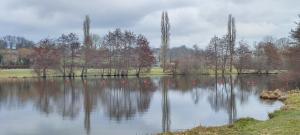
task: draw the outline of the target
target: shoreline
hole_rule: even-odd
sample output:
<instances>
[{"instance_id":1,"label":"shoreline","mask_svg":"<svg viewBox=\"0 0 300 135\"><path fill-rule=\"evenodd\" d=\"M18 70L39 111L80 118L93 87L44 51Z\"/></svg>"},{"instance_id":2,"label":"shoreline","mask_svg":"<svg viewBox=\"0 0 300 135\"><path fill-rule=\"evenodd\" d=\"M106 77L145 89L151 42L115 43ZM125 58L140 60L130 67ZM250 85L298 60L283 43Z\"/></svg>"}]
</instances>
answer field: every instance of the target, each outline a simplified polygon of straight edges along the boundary
<instances>
[{"instance_id":1,"label":"shoreline","mask_svg":"<svg viewBox=\"0 0 300 135\"><path fill-rule=\"evenodd\" d=\"M209 127L200 126L182 131L178 131L162 133L159 133L159 135L205 135L234 134L232 135L239 134L295 134L300 134L300 89L296 90L292 90L287 93L288 97L284 102L283 100L284 105L280 109L273 112L269 114L269 119L264 121L257 120L253 118L243 118L236 120L233 124L221 126Z\"/></svg>"},{"instance_id":2,"label":"shoreline","mask_svg":"<svg viewBox=\"0 0 300 135\"><path fill-rule=\"evenodd\" d=\"M138 76L136 74L132 73L130 73L126 75L117 75L101 74L94 69L91 69L91 72L86 76L80 76L80 74L74 76L75 79L76 78L97 77L134 77L132 76L138 77L157 76L185 76L204 75L211 75L209 76L215 75L215 74L209 71L208 71L204 73L196 73L184 74L180 73L174 74L170 72L162 72L162 69L157 67L153 67L150 72L146 72L142 73ZM41 76L37 76L33 71L33 69L0 69L0 78L4 79L7 78L44 78ZM258 73L256 72L251 72L239 73L235 72L231 73L226 72L224 75L269 75L280 74L280 72ZM56 71L51 71L46 78L73 78L73 77L65 76L65 77ZM218 74L218 76L221 76L223 74Z\"/></svg>"}]
</instances>

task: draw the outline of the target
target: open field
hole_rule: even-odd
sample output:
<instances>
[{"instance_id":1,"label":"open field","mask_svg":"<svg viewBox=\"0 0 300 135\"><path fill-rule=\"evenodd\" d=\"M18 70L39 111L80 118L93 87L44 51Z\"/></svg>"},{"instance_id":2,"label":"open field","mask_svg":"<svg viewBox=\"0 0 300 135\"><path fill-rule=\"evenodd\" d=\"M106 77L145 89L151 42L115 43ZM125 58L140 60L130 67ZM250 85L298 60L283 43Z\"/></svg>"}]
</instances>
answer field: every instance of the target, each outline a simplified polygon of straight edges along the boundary
<instances>
[{"instance_id":1,"label":"open field","mask_svg":"<svg viewBox=\"0 0 300 135\"><path fill-rule=\"evenodd\" d=\"M32 77L37 77L37 74L32 70L34 69L0 69L0 78L15 78ZM165 75L169 75L172 73L164 73L162 69L162 68L157 67L153 67L150 72L146 73L141 73L141 76L149 76L149 75L153 76L157 75L158 76ZM97 69L89 69L88 72L88 76L90 76L101 75L101 71ZM58 76L62 76L60 75L62 74L57 71L52 71L52 70L47 73L47 76L51 77ZM80 74L80 70L76 70L75 73L75 74L79 76ZM135 72L133 71L129 71L129 75L135 75Z\"/></svg>"},{"instance_id":2,"label":"open field","mask_svg":"<svg viewBox=\"0 0 300 135\"><path fill-rule=\"evenodd\" d=\"M165 133L162 135L214 135L218 134L227 135L233 135L237 134L244 135L258 135L256 134L263 135L293 135L300 134L300 90L296 90L289 93L286 101L284 101L285 104L286 105L279 110L269 114L270 119L266 121L260 121L250 118L246 118L238 120L233 124L224 126L216 127L204 127L200 126L186 131L170 133Z\"/></svg>"},{"instance_id":3,"label":"open field","mask_svg":"<svg viewBox=\"0 0 300 135\"><path fill-rule=\"evenodd\" d=\"M32 70L34 69L0 69L0 78L14 78L33 77L37 77L37 74ZM172 75L172 73L170 72L163 72L163 69L159 67L154 67L152 68L151 68L150 72L145 73L141 73L140 76L157 76ZM101 70L103 69L89 69L87 75L90 76L100 76L101 74ZM58 71L50 70L49 70L47 74L48 77L60 76L63 74ZM199 74L214 75L214 70L207 70L205 71L197 71L194 73L192 74ZM129 76L135 76L135 72L136 71L133 70L129 71ZM225 74L237 74L236 70L233 70L233 73L230 73L230 72L226 70ZM75 71L76 76L80 76L80 69L79 69ZM271 74L284 72L286 71L270 71ZM244 73L247 74L251 74L256 72L253 71L248 71ZM218 74L221 74L221 71L218 71ZM107 74L106 72L104 75Z\"/></svg>"},{"instance_id":4,"label":"open field","mask_svg":"<svg viewBox=\"0 0 300 135\"><path fill-rule=\"evenodd\" d=\"M0 78L4 78L15 77L35 77L36 75L34 74L32 69L3 69L1 70L0 71Z\"/></svg>"}]
</instances>

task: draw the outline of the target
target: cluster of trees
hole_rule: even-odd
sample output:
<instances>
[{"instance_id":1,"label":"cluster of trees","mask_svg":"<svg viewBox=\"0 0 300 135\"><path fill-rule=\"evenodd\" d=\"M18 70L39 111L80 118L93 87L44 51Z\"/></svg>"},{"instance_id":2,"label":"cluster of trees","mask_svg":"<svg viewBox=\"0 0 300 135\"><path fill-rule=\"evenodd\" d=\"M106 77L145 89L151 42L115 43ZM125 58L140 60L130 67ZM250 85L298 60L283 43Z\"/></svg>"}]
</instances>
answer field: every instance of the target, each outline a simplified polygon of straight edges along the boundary
<instances>
[{"instance_id":1,"label":"cluster of trees","mask_svg":"<svg viewBox=\"0 0 300 135\"><path fill-rule=\"evenodd\" d=\"M90 20L87 16L84 25L84 40L82 46L77 35L73 33L64 36L64 34L55 40L45 39L41 40L33 50L32 57L33 63L33 67L38 75L47 76L47 69L54 69L60 71L64 77L75 77L75 69L81 69L81 76L87 76L88 69L99 69L102 75L124 76L129 74L129 72L134 71L137 76L142 72L149 70L155 61L152 50L150 48L149 43L146 37L142 35L136 35L132 32L128 31L122 31L120 28L106 34L103 39L96 35L91 35L89 31L90 27Z\"/></svg>"},{"instance_id":2,"label":"cluster of trees","mask_svg":"<svg viewBox=\"0 0 300 135\"><path fill-rule=\"evenodd\" d=\"M144 71L148 71L154 62L154 57L150 48L149 43L145 37L141 35L137 36L130 32L121 32L119 28L113 32L111 32L105 36L103 43L100 47L93 46L87 49L80 45L77 38L72 37L76 34L71 33L68 35L62 35L59 39L64 39L64 36L68 42L60 42L56 44L51 43L51 41L47 39L43 40L39 43L38 47L34 49L33 57L34 67L38 73L42 71L44 77L46 74L46 69L57 69L62 72L64 76L75 76L74 69L82 68L81 76L86 76L88 69L101 69L101 74L112 75L116 76L123 75L128 75L129 71L135 70L136 75L138 75ZM125 40L130 37L132 39Z\"/></svg>"},{"instance_id":3,"label":"cluster of trees","mask_svg":"<svg viewBox=\"0 0 300 135\"><path fill-rule=\"evenodd\" d=\"M137 35L130 31L123 31L119 29L109 32L105 36L101 37L98 35L90 33L90 19L87 15L83 24L83 30L84 34L82 44L77 35L73 33L61 35L58 39L44 39L36 44L22 37L6 36L0 39L0 66L16 68L19 64L26 67L33 67L39 75L46 76L49 69L54 69L60 71L63 76L67 76L74 77L76 71L81 71L80 76L87 76L88 69L99 69L100 75L111 75L118 76L127 75L132 72L138 75L142 72L148 71L155 62L155 58L153 52L149 46L149 42L145 36L141 35ZM250 46L248 42L244 40L236 42L236 36L235 19L230 14L228 18L228 27L227 34L220 37L214 36L205 49L199 49L196 44L191 48L181 47L169 49L170 43L170 24L167 12L162 12L161 23L161 48L156 50L160 64L164 72L171 72L175 74L202 73L211 73L212 71L216 74L221 73L223 74L232 72L245 73L253 72L258 73L269 73L272 71L289 70L297 73L300 68L299 65L300 24L298 23L296 29L292 30L291 36L294 40L286 38L275 39L271 37L266 37L261 41Z\"/></svg>"},{"instance_id":4,"label":"cluster of trees","mask_svg":"<svg viewBox=\"0 0 300 135\"><path fill-rule=\"evenodd\" d=\"M8 35L6 36L5 36L1 38L0 39L0 48L3 49L8 49L6 48L13 49L26 48L30 48L34 47L34 42L26 39L24 37L20 37Z\"/></svg>"},{"instance_id":5,"label":"cluster of trees","mask_svg":"<svg viewBox=\"0 0 300 135\"><path fill-rule=\"evenodd\" d=\"M109 75L110 74L128 74L131 68L135 70L137 75L139 75L142 70L146 71L150 69L155 60L153 53L149 46L149 43L145 36L141 35L136 36L135 34L129 31L125 31L123 32L119 29L114 30L116 31L110 32L104 37L103 45L103 49L104 47L106 53L102 53L104 58L106 62L103 66L108 68Z\"/></svg>"},{"instance_id":6,"label":"cluster of trees","mask_svg":"<svg viewBox=\"0 0 300 135\"><path fill-rule=\"evenodd\" d=\"M299 21L296 28L292 30L291 35L291 37L296 41L292 45L287 51L287 59L289 64L289 68L291 72L293 77L294 77L294 80L299 80L300 78L300 21ZM299 17L300 19L300 14Z\"/></svg>"},{"instance_id":7,"label":"cluster of trees","mask_svg":"<svg viewBox=\"0 0 300 135\"><path fill-rule=\"evenodd\" d=\"M78 36L75 33L63 34L56 39L52 39L46 38L41 40L36 44L23 38L10 36L7 36L0 40L0 45L1 49L0 54L0 65L4 68L15 68L19 66L23 68L33 68L34 70L39 76L46 77L49 71L59 71L63 77L72 77L76 76L76 72L80 72L80 76L87 76L88 69L97 69L101 75L124 76L128 75L129 73L139 75L140 73L148 71L155 62L155 58L151 49L150 50L149 42L145 36L141 35L137 35L130 31L123 31L119 29L109 32L103 37L90 33L90 19L87 15L83 24L83 29L84 33L83 42L81 43Z\"/></svg>"},{"instance_id":8,"label":"cluster of trees","mask_svg":"<svg viewBox=\"0 0 300 135\"><path fill-rule=\"evenodd\" d=\"M0 39L0 67L7 68L27 68L29 67L31 63L30 64L29 54L30 54L32 49L34 46L34 42L26 39L22 37L8 35L1 38Z\"/></svg>"},{"instance_id":9,"label":"cluster of trees","mask_svg":"<svg viewBox=\"0 0 300 135\"><path fill-rule=\"evenodd\" d=\"M236 33L234 18L229 14L228 29L228 33L221 37L214 36L211 40L208 46L204 49L199 49L196 44L192 49L188 49L184 55L181 54L181 57L176 57L169 61L175 65L177 70L176 72L186 74L192 73L199 72L204 74L212 71L216 74L220 73L223 74L228 73L232 73L234 68L238 73L269 73L275 70L279 71L286 70L290 70L296 72L300 69L299 57L300 53L299 48L300 40L299 36L300 26L299 22L296 30L292 30L292 37L296 42L289 38L282 38L276 39L270 36L266 37L261 41L255 44L251 48L247 41L243 40L239 41L237 46L235 45L236 41L235 37Z\"/></svg>"},{"instance_id":10,"label":"cluster of trees","mask_svg":"<svg viewBox=\"0 0 300 135\"><path fill-rule=\"evenodd\" d=\"M270 73L270 71L279 70L290 70L289 65L293 65L292 64L287 54L292 46L292 40L288 38L284 38L276 39L269 37L265 37L261 42L255 43L250 48L250 44L244 40L239 41L237 45L234 49L232 66L236 71L231 72L244 73ZM223 74L230 73L230 63L231 59L227 36L224 36L221 38L214 36L211 40L209 44L205 49L201 49L194 45L193 48L188 48L184 46L170 49L170 56L176 55L176 57L172 57L172 62L177 62L177 72L185 74L194 73L196 72L204 74L212 72L218 74ZM178 48L180 50L179 54Z\"/></svg>"}]
</instances>

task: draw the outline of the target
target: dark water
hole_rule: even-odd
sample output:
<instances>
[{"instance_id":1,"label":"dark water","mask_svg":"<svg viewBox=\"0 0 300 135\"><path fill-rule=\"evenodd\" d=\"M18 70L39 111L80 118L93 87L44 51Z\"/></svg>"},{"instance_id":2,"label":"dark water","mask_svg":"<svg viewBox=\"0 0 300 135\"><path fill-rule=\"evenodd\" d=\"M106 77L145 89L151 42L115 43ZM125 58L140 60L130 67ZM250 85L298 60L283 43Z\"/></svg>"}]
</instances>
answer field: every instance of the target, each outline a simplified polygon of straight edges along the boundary
<instances>
[{"instance_id":1,"label":"dark water","mask_svg":"<svg viewBox=\"0 0 300 135\"><path fill-rule=\"evenodd\" d=\"M106 135L121 135L152 134L167 131L172 131L185 129L194 127L198 125L211 126L223 125L231 123L235 120L244 117L250 117L261 120L268 120L268 113L280 108L283 104L277 101L273 102L260 100L258 96L263 89L270 89L281 88L288 89L288 84L283 82L278 81L277 76L255 76L218 77L217 79L213 76L189 77L176 77L130 78L89 78L85 80L77 79L73 80L53 79L42 80L34 79L12 79L0 80L0 134L7 135L76 135L88 134L95 135L101 134Z\"/></svg>"}]
</instances>

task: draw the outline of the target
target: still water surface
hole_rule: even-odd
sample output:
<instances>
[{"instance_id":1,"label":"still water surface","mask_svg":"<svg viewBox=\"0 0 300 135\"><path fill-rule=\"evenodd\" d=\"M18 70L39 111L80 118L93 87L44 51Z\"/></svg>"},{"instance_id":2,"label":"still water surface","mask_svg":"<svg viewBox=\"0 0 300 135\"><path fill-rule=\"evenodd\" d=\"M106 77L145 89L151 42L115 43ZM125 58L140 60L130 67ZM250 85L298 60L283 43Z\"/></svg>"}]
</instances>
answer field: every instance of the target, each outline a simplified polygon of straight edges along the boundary
<instances>
[{"instance_id":1,"label":"still water surface","mask_svg":"<svg viewBox=\"0 0 300 135\"><path fill-rule=\"evenodd\" d=\"M191 128L198 125L211 126L218 126L232 123L233 121L243 117L251 117L260 120L264 120L268 119L268 113L280 108L283 104L278 101L274 102L259 100L259 93L264 89L271 89L285 85L276 81L276 76L249 76L221 77L208 76L192 77L174 77L128 78L90 78L83 80L79 79L69 80L64 80L60 78L43 80L35 79L10 79L0 80L0 135L64 135L68 134L75 135L89 134L94 135L137 135L151 134L168 131L174 131Z\"/></svg>"}]
</instances>

